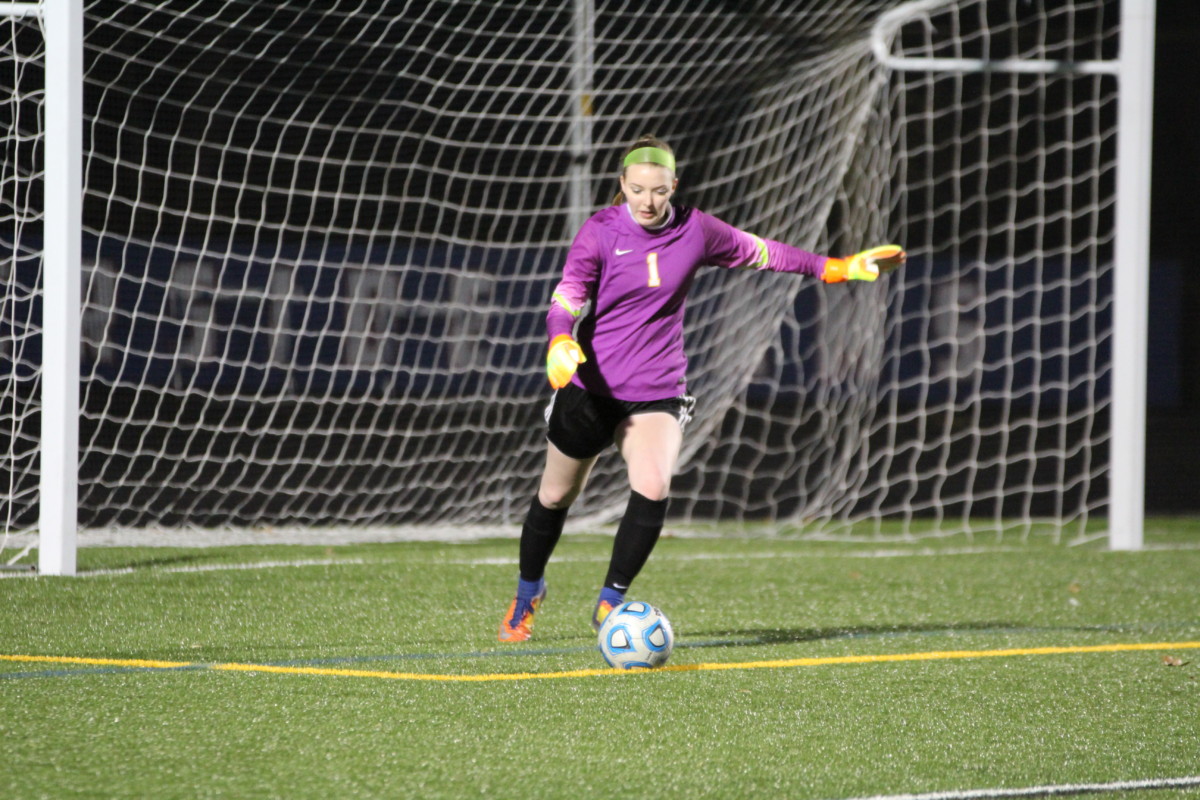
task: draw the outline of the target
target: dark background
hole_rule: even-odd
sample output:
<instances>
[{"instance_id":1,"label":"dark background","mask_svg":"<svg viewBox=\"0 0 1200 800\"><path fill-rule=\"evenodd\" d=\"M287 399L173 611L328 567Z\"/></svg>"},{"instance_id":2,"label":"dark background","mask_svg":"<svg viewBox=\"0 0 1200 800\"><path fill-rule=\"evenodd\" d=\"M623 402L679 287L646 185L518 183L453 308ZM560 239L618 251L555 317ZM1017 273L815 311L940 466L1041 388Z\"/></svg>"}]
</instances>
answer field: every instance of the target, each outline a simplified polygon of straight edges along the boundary
<instances>
[{"instance_id":1,"label":"dark background","mask_svg":"<svg viewBox=\"0 0 1200 800\"><path fill-rule=\"evenodd\" d=\"M1200 199L1196 187L1200 174L1200 5L1196 0L1157 0L1151 227L1152 290L1165 294L1153 300L1151 304L1178 314L1179 328L1175 333L1160 330L1157 315L1151 315L1149 335L1149 369L1175 373L1179 392L1152 401L1148 410L1146 499L1149 512L1200 511L1200 477L1195 463L1200 441L1200 272L1193 259L1200 222Z\"/></svg>"}]
</instances>

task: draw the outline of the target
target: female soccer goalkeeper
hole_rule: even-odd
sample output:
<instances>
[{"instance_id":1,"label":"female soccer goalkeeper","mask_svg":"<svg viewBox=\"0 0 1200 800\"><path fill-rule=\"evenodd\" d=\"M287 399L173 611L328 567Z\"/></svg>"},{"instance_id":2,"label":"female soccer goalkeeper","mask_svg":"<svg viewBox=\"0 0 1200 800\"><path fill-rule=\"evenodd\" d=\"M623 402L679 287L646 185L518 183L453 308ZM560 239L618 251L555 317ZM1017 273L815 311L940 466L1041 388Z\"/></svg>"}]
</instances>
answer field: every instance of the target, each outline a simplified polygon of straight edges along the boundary
<instances>
[{"instance_id":1,"label":"female soccer goalkeeper","mask_svg":"<svg viewBox=\"0 0 1200 800\"><path fill-rule=\"evenodd\" d=\"M615 537L609 568L592 615L593 628L620 602L655 546L664 523L671 480L694 401L686 392L683 324L685 298L697 270L703 265L797 273L832 282L871 280L902 265L906 253L894 244L874 248L845 259L829 258L743 232L699 210L670 204L678 183L675 158L668 144L646 135L633 144L623 159L619 193L612 206L601 210L584 223L571 246L547 316L548 339L547 372L554 394L547 410L548 451L544 471L523 526L519 548L518 591L500 626L499 640L511 642L529 639L535 614L546 594L544 570L561 534L570 505L578 497L599 454L614 443L627 467L631 495Z\"/></svg>"}]
</instances>

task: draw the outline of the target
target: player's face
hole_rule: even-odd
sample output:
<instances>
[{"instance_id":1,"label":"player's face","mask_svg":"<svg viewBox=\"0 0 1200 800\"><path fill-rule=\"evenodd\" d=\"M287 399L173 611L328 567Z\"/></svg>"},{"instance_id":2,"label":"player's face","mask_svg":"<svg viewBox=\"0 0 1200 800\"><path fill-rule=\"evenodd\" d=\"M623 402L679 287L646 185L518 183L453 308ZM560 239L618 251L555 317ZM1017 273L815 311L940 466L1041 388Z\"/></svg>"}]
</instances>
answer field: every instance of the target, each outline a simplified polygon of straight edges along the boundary
<instances>
[{"instance_id":1,"label":"player's face","mask_svg":"<svg viewBox=\"0 0 1200 800\"><path fill-rule=\"evenodd\" d=\"M626 168L620 180L622 190L636 221L644 227L656 227L666 219L670 210L670 200L677 186L677 180L670 169L656 164L635 164Z\"/></svg>"}]
</instances>

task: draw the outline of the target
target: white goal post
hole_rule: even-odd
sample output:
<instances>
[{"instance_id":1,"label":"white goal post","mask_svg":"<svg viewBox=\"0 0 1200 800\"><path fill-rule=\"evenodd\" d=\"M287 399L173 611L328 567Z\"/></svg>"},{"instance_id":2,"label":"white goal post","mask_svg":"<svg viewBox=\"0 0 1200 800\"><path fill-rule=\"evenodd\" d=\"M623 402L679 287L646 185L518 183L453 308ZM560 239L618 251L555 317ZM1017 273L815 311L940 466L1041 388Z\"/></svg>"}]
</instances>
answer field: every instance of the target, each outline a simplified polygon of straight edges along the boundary
<instances>
[{"instance_id":1,"label":"white goal post","mask_svg":"<svg viewBox=\"0 0 1200 800\"><path fill-rule=\"evenodd\" d=\"M44 228L45 245L43 319L54 322L43 326L41 481L39 573L50 575L70 575L76 572L80 362L83 109L83 0L46 0L42 5L46 39L46 138Z\"/></svg>"},{"instance_id":2,"label":"white goal post","mask_svg":"<svg viewBox=\"0 0 1200 800\"><path fill-rule=\"evenodd\" d=\"M83 0L46 0L39 2L0 3L0 21L11 25L17 21L41 26L44 39L44 186L41 212L43 229L42 318L53 323L42 325L40 470L38 529L39 533L38 570L45 575L73 575L76 570L80 319L83 123ZM11 493L16 465L9 461L9 512L15 500ZM16 278L16 266L9 266L10 281ZM14 398L13 420L18 416ZM12 219L14 231L21 221ZM14 263L17 257L15 245L12 254Z\"/></svg>"},{"instance_id":3,"label":"white goal post","mask_svg":"<svg viewBox=\"0 0 1200 800\"><path fill-rule=\"evenodd\" d=\"M818 537L1094 532L1088 523L1105 516L1112 549L1139 549L1143 530L1153 0L1069 0L1048 10L992 0L860 0L636 8L596 1L433 2L390 11L337 0L270 5L244 0L49 0L0 4L14 46L0 55L10 127L0 178L0 251L9 259L0 358L9 489L6 532L37 537L41 574L73 575L78 528L273 530L278 528L513 531L541 465L543 310L574 228L612 195L614 158L639 133L663 134L679 151L684 199L755 233L827 253L897 238L910 248L908 268L870 287L826 287L781 276L703 272L688 305L689 379L701 399L673 491L671 524L690 529L728 521L750 530ZM600 463L572 521L610 522L627 496L619 463ZM26 45L37 26L45 44Z\"/></svg>"}]
</instances>

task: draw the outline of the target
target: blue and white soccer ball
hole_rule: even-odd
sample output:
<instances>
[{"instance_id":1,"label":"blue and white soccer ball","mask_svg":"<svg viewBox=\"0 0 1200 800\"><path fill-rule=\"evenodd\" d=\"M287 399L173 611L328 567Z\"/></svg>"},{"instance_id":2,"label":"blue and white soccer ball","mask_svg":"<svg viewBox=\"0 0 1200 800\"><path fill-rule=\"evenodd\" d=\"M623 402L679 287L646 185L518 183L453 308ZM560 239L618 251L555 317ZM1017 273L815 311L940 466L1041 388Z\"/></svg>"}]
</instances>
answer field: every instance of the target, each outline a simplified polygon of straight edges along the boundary
<instances>
[{"instance_id":1,"label":"blue and white soccer ball","mask_svg":"<svg viewBox=\"0 0 1200 800\"><path fill-rule=\"evenodd\" d=\"M669 621L659 609L641 601L630 601L617 606L606 617L599 630L599 648L605 660L610 666L622 669L661 667L670 656L674 645L674 634Z\"/></svg>"}]
</instances>

